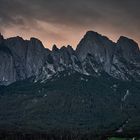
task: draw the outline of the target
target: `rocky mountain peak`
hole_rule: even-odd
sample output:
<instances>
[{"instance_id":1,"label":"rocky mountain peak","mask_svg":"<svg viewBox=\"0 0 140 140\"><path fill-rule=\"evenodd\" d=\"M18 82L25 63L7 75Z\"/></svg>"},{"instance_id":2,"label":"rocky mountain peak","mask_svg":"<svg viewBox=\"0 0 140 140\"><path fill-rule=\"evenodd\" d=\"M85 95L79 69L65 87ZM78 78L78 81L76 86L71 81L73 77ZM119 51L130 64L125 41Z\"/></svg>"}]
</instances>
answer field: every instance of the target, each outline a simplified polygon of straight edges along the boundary
<instances>
[{"instance_id":1,"label":"rocky mountain peak","mask_svg":"<svg viewBox=\"0 0 140 140\"><path fill-rule=\"evenodd\" d=\"M44 49L44 47L42 43L39 39L35 38L32 37L32 39L31 37L29 43L31 47L35 47L33 48L39 51L45 50Z\"/></svg>"},{"instance_id":2,"label":"rocky mountain peak","mask_svg":"<svg viewBox=\"0 0 140 140\"><path fill-rule=\"evenodd\" d=\"M11 49L15 49L16 52L16 49L20 49L25 47L26 45L25 46L26 42L22 37L16 36L17 37L12 37L5 40L5 44Z\"/></svg>"},{"instance_id":3,"label":"rocky mountain peak","mask_svg":"<svg viewBox=\"0 0 140 140\"><path fill-rule=\"evenodd\" d=\"M71 54L75 53L74 52L74 48L73 50L72 46L68 45L67 48L68 52Z\"/></svg>"},{"instance_id":4,"label":"rocky mountain peak","mask_svg":"<svg viewBox=\"0 0 140 140\"><path fill-rule=\"evenodd\" d=\"M2 34L0 32L0 44L1 44L4 38Z\"/></svg>"},{"instance_id":5,"label":"rocky mountain peak","mask_svg":"<svg viewBox=\"0 0 140 140\"><path fill-rule=\"evenodd\" d=\"M6 40L13 42L17 42L24 41L24 39L23 38L19 36L14 36L16 37L11 37Z\"/></svg>"},{"instance_id":6,"label":"rocky mountain peak","mask_svg":"<svg viewBox=\"0 0 140 140\"><path fill-rule=\"evenodd\" d=\"M59 50L55 44L54 44L52 48L53 53L54 52L59 51Z\"/></svg>"},{"instance_id":7,"label":"rocky mountain peak","mask_svg":"<svg viewBox=\"0 0 140 140\"><path fill-rule=\"evenodd\" d=\"M108 38L97 33L92 31L88 31L84 37L80 42L77 47L76 52L79 58L82 61L86 58L87 54L90 54L94 56L96 60L97 61L102 63L106 61L107 62L111 60L109 60L112 56L113 52L115 44L115 43L108 39Z\"/></svg>"},{"instance_id":8,"label":"rocky mountain peak","mask_svg":"<svg viewBox=\"0 0 140 140\"><path fill-rule=\"evenodd\" d=\"M101 35L94 31L87 31L85 35L84 34L84 38L95 38Z\"/></svg>"},{"instance_id":9,"label":"rocky mountain peak","mask_svg":"<svg viewBox=\"0 0 140 140\"><path fill-rule=\"evenodd\" d=\"M73 51L73 50L72 46L68 45L67 44L67 48Z\"/></svg>"},{"instance_id":10,"label":"rocky mountain peak","mask_svg":"<svg viewBox=\"0 0 140 140\"><path fill-rule=\"evenodd\" d=\"M63 51L67 50L68 49L64 46L63 46L59 49Z\"/></svg>"},{"instance_id":11,"label":"rocky mountain peak","mask_svg":"<svg viewBox=\"0 0 140 140\"><path fill-rule=\"evenodd\" d=\"M127 48L131 47L133 49L138 49L139 48L137 43L133 40L129 38L122 36L121 35L117 42L117 44L122 44L126 46L122 46L127 49Z\"/></svg>"},{"instance_id":12,"label":"rocky mountain peak","mask_svg":"<svg viewBox=\"0 0 140 140\"><path fill-rule=\"evenodd\" d=\"M123 36L121 36L117 42L117 49L118 53L122 54L122 57L126 59L124 60L131 61L140 61L140 52L138 44L133 40Z\"/></svg>"},{"instance_id":13,"label":"rocky mountain peak","mask_svg":"<svg viewBox=\"0 0 140 140\"><path fill-rule=\"evenodd\" d=\"M39 39L32 37L30 39L31 43L32 41L33 43L38 45L39 44L43 44L42 43ZM42 46L43 46L44 45L42 45Z\"/></svg>"},{"instance_id":14,"label":"rocky mountain peak","mask_svg":"<svg viewBox=\"0 0 140 140\"><path fill-rule=\"evenodd\" d=\"M95 40L93 41L98 42L98 41L101 42L105 42L103 43L109 42L113 43L109 38L94 31L87 31L89 32L85 32L87 33L85 34L83 39L88 40Z\"/></svg>"},{"instance_id":15,"label":"rocky mountain peak","mask_svg":"<svg viewBox=\"0 0 140 140\"><path fill-rule=\"evenodd\" d=\"M27 49L27 43L22 37L16 36L17 37L12 37L4 40L5 47L6 45L11 51L14 57L16 57L16 61L17 59L17 57L23 59L25 58L25 54Z\"/></svg>"}]
</instances>

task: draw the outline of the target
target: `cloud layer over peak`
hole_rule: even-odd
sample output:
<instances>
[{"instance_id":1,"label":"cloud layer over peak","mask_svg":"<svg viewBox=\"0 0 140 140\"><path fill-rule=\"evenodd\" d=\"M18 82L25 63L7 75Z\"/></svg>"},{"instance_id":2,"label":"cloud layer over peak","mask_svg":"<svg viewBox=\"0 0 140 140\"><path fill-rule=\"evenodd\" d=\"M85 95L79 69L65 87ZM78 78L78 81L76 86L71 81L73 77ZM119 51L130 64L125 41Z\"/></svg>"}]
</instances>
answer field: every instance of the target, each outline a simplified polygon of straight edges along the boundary
<instances>
[{"instance_id":1,"label":"cloud layer over peak","mask_svg":"<svg viewBox=\"0 0 140 140\"><path fill-rule=\"evenodd\" d=\"M0 25L1 25L0 29L3 34L7 37L13 35L18 35L22 36L26 38L33 36L40 38L44 42L45 46L49 47L53 44L58 44L58 46L69 44L73 45L75 47L79 40L87 30L94 30L110 37L111 39L116 40L121 35L125 35L134 39L140 43L140 34L139 30L140 20L140 1L138 0L95 0L60 0L62 1L54 0L0 0Z\"/></svg>"}]
</instances>

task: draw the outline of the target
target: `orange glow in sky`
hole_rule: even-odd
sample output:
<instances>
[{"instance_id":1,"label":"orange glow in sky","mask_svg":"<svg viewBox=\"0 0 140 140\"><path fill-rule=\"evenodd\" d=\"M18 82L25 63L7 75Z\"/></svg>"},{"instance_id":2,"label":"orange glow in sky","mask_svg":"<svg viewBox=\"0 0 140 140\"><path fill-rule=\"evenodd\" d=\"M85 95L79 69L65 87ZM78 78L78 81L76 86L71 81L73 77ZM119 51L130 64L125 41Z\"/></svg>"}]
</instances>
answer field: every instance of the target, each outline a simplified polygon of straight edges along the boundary
<instances>
[{"instance_id":1,"label":"orange glow in sky","mask_svg":"<svg viewBox=\"0 0 140 140\"><path fill-rule=\"evenodd\" d=\"M92 28L92 26L87 28L88 27L83 28L79 27L74 27L55 25L44 22L38 22L39 26L35 26L29 25L25 28L19 27L14 26L10 27L3 32L1 33L3 34L5 38L7 38L15 36L20 36L24 38L29 40L31 37L35 37L42 41L42 42L44 45L44 47L51 49L54 44L56 44L58 48L62 47L63 46L71 45L73 48L77 48L76 47L81 39L82 39L84 35L88 30L92 30L97 32L101 34L106 36L115 42L119 39L120 36L126 36L133 39L137 42L140 43L140 41L137 36L134 35L136 34L129 33L119 30L114 30L114 28L109 26L104 27L100 26L95 26L97 27Z\"/></svg>"}]
</instances>

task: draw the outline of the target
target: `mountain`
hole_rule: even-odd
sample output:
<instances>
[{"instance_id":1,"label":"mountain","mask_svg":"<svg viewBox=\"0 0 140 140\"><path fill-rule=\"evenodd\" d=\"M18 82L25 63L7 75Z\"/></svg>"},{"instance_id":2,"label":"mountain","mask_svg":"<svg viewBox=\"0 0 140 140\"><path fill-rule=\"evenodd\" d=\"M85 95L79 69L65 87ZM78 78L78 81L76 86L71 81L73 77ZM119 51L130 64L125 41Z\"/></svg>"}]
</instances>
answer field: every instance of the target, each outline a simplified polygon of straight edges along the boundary
<instances>
[{"instance_id":1,"label":"mountain","mask_svg":"<svg viewBox=\"0 0 140 140\"><path fill-rule=\"evenodd\" d=\"M131 39L121 36L116 44L106 37L92 31L88 31L80 42L75 50L70 46L64 46L59 49L55 44L51 50L44 48L43 44L37 38L32 38L29 40L25 40L20 37L14 37L6 39L0 34L0 85L0 138L11 139L51 139L93 139L104 140L111 136L128 137L139 137L140 135L140 83L140 51L137 43Z\"/></svg>"},{"instance_id":2,"label":"mountain","mask_svg":"<svg viewBox=\"0 0 140 140\"><path fill-rule=\"evenodd\" d=\"M58 72L66 70L73 70L81 73L87 75L98 75L102 72L105 72L115 78L125 80L133 80L140 81L140 51L137 43L132 40L125 37L120 37L117 43L113 42L106 37L92 31L88 31L80 42L75 50L70 46L64 46L59 50L56 45L53 46L52 51L48 50L49 49L44 48L43 44L39 40L35 38L31 38L30 40L24 40L20 37L15 37L6 39L5 40L1 34L0 41L0 54L1 52L0 59L1 64L0 75L0 85L8 85L14 82L22 80L35 76L37 81L41 79L46 80Z\"/></svg>"}]
</instances>

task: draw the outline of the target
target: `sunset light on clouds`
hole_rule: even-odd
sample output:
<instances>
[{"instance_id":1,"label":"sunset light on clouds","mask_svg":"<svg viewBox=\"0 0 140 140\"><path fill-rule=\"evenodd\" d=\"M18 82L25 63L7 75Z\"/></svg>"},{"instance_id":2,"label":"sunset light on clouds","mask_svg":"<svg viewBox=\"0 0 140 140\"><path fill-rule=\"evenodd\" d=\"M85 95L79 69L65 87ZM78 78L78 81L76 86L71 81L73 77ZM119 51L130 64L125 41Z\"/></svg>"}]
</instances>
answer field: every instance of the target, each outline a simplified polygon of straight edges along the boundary
<instances>
[{"instance_id":1,"label":"sunset light on clouds","mask_svg":"<svg viewBox=\"0 0 140 140\"><path fill-rule=\"evenodd\" d=\"M74 1L62 0L59 2L56 0L48 1L42 0L39 1L35 0L26 1L28 0L21 1L23 0L12 0L12 4L10 0L1 0L0 11L0 25L1 23L0 31L4 36L6 38L13 36L20 36L26 39L30 39L30 37L35 37L39 39L43 42L44 46L51 49L54 43L60 48L64 45L71 45L75 49L80 40L83 36L88 30L92 30L100 33L108 37L112 40L116 42L121 35L126 36L135 40L140 44L140 39L139 25L140 23L139 8L136 7L140 5L140 2L137 0L122 0L124 1L118 0L119 1L113 0L104 0L106 1L98 0L88 0L88 2L84 0L78 0Z\"/></svg>"}]
</instances>

